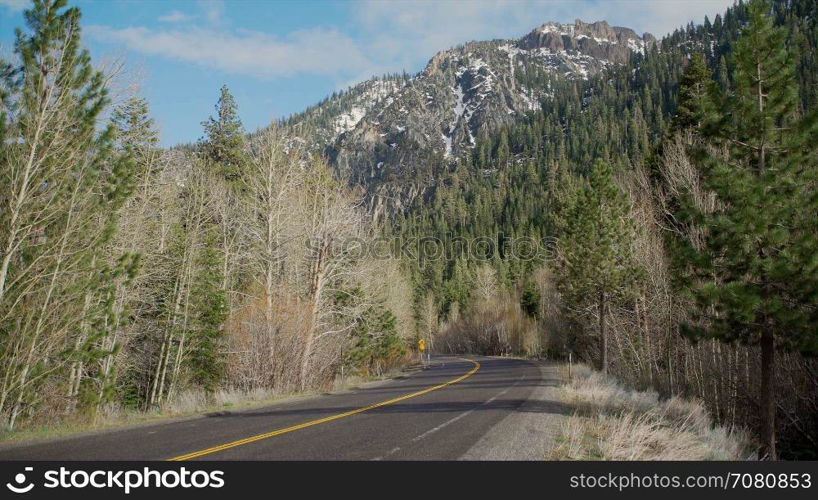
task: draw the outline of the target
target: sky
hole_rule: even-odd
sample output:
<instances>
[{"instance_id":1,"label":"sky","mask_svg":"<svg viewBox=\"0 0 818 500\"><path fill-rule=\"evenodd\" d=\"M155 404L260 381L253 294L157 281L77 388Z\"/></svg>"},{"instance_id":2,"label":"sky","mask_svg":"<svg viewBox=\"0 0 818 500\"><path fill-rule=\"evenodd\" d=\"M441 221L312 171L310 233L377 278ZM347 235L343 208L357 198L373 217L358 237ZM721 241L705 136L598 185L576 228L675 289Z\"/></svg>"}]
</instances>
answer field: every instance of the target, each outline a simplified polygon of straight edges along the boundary
<instances>
[{"instance_id":1,"label":"sky","mask_svg":"<svg viewBox=\"0 0 818 500\"><path fill-rule=\"evenodd\" d=\"M147 99L160 130L163 146L195 141L202 136L201 122L213 113L220 87L226 84L236 98L246 130L251 131L310 106L326 96L375 75L405 71L411 73L419 72L435 53L468 41L519 37L548 21L568 23L578 18L588 22L603 20L660 37L680 26L722 13L734 0L300 0L68 0L82 9L83 39L96 64L120 75L112 84L114 99L135 91ZM0 54L7 56L13 47L14 28L24 26L23 13L28 0L0 0Z\"/></svg>"}]
</instances>

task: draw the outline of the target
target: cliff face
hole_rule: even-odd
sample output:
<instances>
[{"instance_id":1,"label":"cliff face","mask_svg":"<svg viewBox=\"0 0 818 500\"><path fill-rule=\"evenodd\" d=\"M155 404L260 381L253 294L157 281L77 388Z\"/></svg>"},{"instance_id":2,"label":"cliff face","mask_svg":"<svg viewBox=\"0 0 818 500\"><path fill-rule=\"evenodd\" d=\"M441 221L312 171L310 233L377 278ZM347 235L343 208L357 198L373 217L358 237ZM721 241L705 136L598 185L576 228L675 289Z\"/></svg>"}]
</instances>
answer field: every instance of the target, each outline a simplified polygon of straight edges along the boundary
<instances>
[{"instance_id":1,"label":"cliff face","mask_svg":"<svg viewBox=\"0 0 818 500\"><path fill-rule=\"evenodd\" d=\"M643 51L646 45L656 41L651 34L645 34L642 38L629 28L613 27L604 21L592 23L585 23L577 19L573 25L562 25L555 23L546 23L519 40L518 46L524 50L545 49L550 52L557 53L564 51L568 53L583 54L601 60L617 63L626 63L633 51L639 52Z\"/></svg>"}]
</instances>

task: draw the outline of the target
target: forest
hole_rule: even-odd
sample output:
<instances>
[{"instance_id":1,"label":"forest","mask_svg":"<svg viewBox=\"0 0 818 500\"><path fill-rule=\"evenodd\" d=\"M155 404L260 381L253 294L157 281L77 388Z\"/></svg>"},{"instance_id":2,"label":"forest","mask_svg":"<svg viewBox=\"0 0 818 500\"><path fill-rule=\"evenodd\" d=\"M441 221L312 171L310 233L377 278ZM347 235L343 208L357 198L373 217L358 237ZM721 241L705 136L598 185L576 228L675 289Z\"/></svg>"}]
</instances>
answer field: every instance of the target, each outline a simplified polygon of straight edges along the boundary
<instances>
[{"instance_id":1,"label":"forest","mask_svg":"<svg viewBox=\"0 0 818 500\"><path fill-rule=\"evenodd\" d=\"M341 184L321 156L309 153L274 126L248 139L229 90L223 87L213 116L203 122L203 140L189 147L162 149L146 101L138 96L111 96L109 75L95 68L81 42L80 11L61 0L36 2L26 14L28 30L18 32L15 62L4 62L0 121L2 266L0 272L0 356L2 363L0 414L7 429L77 418L90 419L122 410L152 411L180 401L222 401L230 391L259 396L324 388L344 365L347 373L380 374L403 361L413 317L407 307L410 290L396 262L368 259L340 241L369 242L376 233L356 191Z\"/></svg>"},{"instance_id":2,"label":"forest","mask_svg":"<svg viewBox=\"0 0 818 500\"><path fill-rule=\"evenodd\" d=\"M519 78L542 78L542 84L555 87L554 98L515 125L481 137L472 154L439 169L440 181L406 214L398 214L386 229L399 236L441 235L451 259L411 262L413 281L430 296L416 299L426 316L443 318L438 343L455 351L547 353L560 359L572 354L638 388L653 388L666 397L681 395L701 399L718 422L752 429L763 444L761 456L812 458L818 438L818 393L816 281L816 132L818 28L812 2L751 2L740 3L701 25L691 24L667 37L643 57L585 82L555 80L547 75L520 74ZM543 250L523 259L508 251L510 242L531 237ZM477 260L452 242L466 238L491 241Z\"/></svg>"},{"instance_id":3,"label":"forest","mask_svg":"<svg viewBox=\"0 0 818 500\"><path fill-rule=\"evenodd\" d=\"M135 92L113 92L116 69L97 67L83 46L81 12L63 0L36 0L25 14L26 28L18 30L12 58L0 61L0 414L4 433L76 420L93 422L126 412L148 413L273 395L325 390L344 375L377 376L410 363L422 338L437 352L584 360L632 387L700 399L718 424L752 429L762 458L815 459L818 448L818 46L818 18L813 0L742 1L714 19L681 28L626 63L585 80L557 78L548 73L517 73L513 77L553 89L553 96L511 126L482 131L473 150L456 158L432 157L416 170L434 173L434 183L405 210L375 218L360 179L345 178L326 153L326 140L292 128L286 118L248 134L233 95L222 86L212 116L203 118L201 141L163 149L146 99ZM400 251L404 241L440 241L444 256ZM511 251L520 241L534 244L538 252ZM393 252L368 252L385 241ZM461 242L482 242L465 250Z\"/></svg>"}]
</instances>

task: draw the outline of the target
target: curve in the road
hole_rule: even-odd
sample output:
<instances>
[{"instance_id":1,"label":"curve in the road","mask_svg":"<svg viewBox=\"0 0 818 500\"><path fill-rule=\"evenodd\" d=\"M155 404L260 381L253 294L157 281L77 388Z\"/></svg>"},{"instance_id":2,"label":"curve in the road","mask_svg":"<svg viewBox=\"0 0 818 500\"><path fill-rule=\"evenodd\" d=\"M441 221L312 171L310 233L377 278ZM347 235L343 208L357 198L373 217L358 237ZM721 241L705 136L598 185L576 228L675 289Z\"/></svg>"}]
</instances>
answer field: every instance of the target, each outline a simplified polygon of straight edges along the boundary
<instances>
[{"instance_id":1,"label":"curve in the road","mask_svg":"<svg viewBox=\"0 0 818 500\"><path fill-rule=\"evenodd\" d=\"M169 461L184 461L197 458L228 449L267 439L299 430L344 418L421 396L452 385L467 379L478 371L481 365L478 361L464 358L460 358L473 364L472 369L465 374L441 384L395 398L345 412L318 419L260 434L182 455L169 459Z\"/></svg>"}]
</instances>

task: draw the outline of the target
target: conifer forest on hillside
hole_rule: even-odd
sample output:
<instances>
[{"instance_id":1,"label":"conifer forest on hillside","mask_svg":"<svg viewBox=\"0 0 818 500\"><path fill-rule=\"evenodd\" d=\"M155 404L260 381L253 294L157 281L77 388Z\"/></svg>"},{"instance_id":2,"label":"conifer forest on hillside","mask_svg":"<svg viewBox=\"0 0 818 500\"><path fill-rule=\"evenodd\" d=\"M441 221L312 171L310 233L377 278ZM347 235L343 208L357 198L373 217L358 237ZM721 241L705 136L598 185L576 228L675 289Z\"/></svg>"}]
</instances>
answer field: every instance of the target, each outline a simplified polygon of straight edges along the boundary
<instances>
[{"instance_id":1,"label":"conifer forest on hillside","mask_svg":"<svg viewBox=\"0 0 818 500\"><path fill-rule=\"evenodd\" d=\"M100 65L85 47L82 9L65 0L35 0L27 6L14 45L0 54L0 428L4 438L37 427L99 422L123 413L152 414L187 404L206 406L236 393L251 398L329 390L340 377L378 377L415 363L421 338L435 354L511 356L586 363L634 390L700 401L716 426L747 430L758 458L818 459L818 9L814 0L743 0L702 24L691 23L660 39L603 23L544 24L519 39L472 42L439 51L420 72L376 76L257 130L245 130L237 101L228 86L213 89L214 108L189 119L202 125L199 142L162 146L149 101L141 93L113 91L117 65Z\"/></svg>"}]
</instances>

